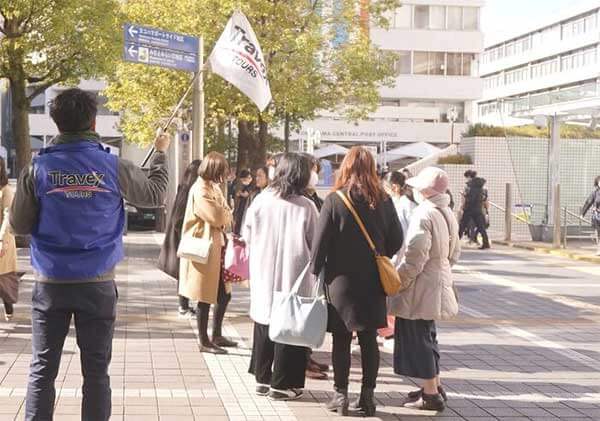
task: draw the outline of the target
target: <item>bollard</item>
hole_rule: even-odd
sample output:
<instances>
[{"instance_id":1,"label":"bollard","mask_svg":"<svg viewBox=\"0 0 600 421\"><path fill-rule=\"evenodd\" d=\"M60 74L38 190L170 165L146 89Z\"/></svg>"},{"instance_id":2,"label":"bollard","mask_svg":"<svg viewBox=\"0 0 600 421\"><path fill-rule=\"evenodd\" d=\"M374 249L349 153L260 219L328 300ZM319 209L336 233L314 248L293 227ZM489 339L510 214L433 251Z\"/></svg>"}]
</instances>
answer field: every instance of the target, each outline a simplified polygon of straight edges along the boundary
<instances>
[{"instance_id":1,"label":"bollard","mask_svg":"<svg viewBox=\"0 0 600 421\"><path fill-rule=\"evenodd\" d=\"M505 241L510 242L512 239L512 206L513 208L512 201L512 186L510 183L506 183L505 200Z\"/></svg>"}]
</instances>

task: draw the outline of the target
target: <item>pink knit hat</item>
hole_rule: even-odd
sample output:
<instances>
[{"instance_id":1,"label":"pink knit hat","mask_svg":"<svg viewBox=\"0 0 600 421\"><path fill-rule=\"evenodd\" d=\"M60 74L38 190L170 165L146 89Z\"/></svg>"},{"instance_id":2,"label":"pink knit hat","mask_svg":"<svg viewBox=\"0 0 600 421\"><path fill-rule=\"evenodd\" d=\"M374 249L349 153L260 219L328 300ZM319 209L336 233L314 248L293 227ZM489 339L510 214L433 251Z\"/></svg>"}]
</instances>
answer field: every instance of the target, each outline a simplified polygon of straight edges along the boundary
<instances>
[{"instance_id":1,"label":"pink knit hat","mask_svg":"<svg viewBox=\"0 0 600 421\"><path fill-rule=\"evenodd\" d=\"M427 167L418 174L418 175L407 180L407 184L419 191L423 194L429 196L433 196L437 194L445 194L448 189L449 181L447 173L441 169L436 167Z\"/></svg>"}]
</instances>

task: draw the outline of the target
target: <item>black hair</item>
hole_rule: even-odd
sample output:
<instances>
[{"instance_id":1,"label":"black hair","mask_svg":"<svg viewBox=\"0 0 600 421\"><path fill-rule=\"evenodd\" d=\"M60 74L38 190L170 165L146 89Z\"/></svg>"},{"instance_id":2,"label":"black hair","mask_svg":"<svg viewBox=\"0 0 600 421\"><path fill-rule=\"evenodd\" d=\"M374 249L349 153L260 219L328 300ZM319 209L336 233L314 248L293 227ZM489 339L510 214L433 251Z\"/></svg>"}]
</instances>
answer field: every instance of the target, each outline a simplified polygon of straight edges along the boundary
<instances>
[{"instance_id":1,"label":"black hair","mask_svg":"<svg viewBox=\"0 0 600 421\"><path fill-rule=\"evenodd\" d=\"M252 177L252 173L247 169L243 169L245 170L241 170L239 174L239 178L242 179L250 177Z\"/></svg>"},{"instance_id":2,"label":"black hair","mask_svg":"<svg viewBox=\"0 0 600 421\"><path fill-rule=\"evenodd\" d=\"M311 171L313 166L317 168L316 171L318 175L321 171L321 163L319 158L317 158L313 155L306 153L302 153L302 156L306 157L310 162L311 164Z\"/></svg>"},{"instance_id":3,"label":"black hair","mask_svg":"<svg viewBox=\"0 0 600 421\"><path fill-rule=\"evenodd\" d=\"M50 111L50 115L61 133L78 132L90 130L94 124L97 113L97 101L95 95L77 88L72 88L62 92L49 103Z\"/></svg>"},{"instance_id":4,"label":"black hair","mask_svg":"<svg viewBox=\"0 0 600 421\"><path fill-rule=\"evenodd\" d=\"M464 173L464 177L467 178L476 178L477 176L477 172L473 170L468 170Z\"/></svg>"},{"instance_id":5,"label":"black hair","mask_svg":"<svg viewBox=\"0 0 600 421\"><path fill-rule=\"evenodd\" d=\"M281 198L286 199L294 195L303 195L310 180L312 165L311 161L305 156L295 153L286 153L281 155L275 172L275 179L270 186L279 194Z\"/></svg>"},{"instance_id":6,"label":"black hair","mask_svg":"<svg viewBox=\"0 0 600 421\"><path fill-rule=\"evenodd\" d=\"M404 188L406 184L406 179L407 177L402 172L398 171L394 171L390 173L389 172L388 179L390 184L397 185L401 187L402 188Z\"/></svg>"}]
</instances>

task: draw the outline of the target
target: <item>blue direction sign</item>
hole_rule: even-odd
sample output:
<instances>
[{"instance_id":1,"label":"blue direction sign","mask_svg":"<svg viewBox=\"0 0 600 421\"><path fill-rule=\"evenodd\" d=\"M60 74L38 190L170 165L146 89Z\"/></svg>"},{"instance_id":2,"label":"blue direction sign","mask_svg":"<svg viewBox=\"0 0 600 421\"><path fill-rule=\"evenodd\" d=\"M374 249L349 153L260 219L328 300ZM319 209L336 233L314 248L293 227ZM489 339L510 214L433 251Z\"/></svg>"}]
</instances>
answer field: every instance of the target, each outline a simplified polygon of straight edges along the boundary
<instances>
[{"instance_id":1,"label":"blue direction sign","mask_svg":"<svg viewBox=\"0 0 600 421\"><path fill-rule=\"evenodd\" d=\"M185 52L191 54L198 54L199 42L199 38L183 34L166 31L154 28L146 27L127 23L124 27L125 44L137 44L149 47Z\"/></svg>"},{"instance_id":2,"label":"blue direction sign","mask_svg":"<svg viewBox=\"0 0 600 421\"><path fill-rule=\"evenodd\" d=\"M131 62L164 67L193 72L198 71L198 56L194 54L189 54L184 52L169 50L134 44L124 44L124 59Z\"/></svg>"}]
</instances>

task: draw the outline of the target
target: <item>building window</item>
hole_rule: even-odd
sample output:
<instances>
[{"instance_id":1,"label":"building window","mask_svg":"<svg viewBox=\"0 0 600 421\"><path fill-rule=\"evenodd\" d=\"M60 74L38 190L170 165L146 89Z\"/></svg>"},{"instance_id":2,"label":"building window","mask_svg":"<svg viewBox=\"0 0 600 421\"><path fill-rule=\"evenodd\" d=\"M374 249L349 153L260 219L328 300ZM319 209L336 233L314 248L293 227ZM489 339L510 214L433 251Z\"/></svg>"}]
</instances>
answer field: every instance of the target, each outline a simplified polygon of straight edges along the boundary
<instances>
[{"instance_id":1,"label":"building window","mask_svg":"<svg viewBox=\"0 0 600 421\"><path fill-rule=\"evenodd\" d=\"M444 6L430 6L430 29L438 30L442 30L446 28L446 15Z\"/></svg>"},{"instance_id":2,"label":"building window","mask_svg":"<svg viewBox=\"0 0 600 421\"><path fill-rule=\"evenodd\" d=\"M462 24L463 20L462 11L462 7L450 6L447 9L447 23L448 21L447 29L452 30L462 30L463 26Z\"/></svg>"},{"instance_id":3,"label":"building window","mask_svg":"<svg viewBox=\"0 0 600 421\"><path fill-rule=\"evenodd\" d=\"M429 6L424 6L416 5L414 8L415 13L414 14L414 27L417 29L429 29Z\"/></svg>"},{"instance_id":4,"label":"building window","mask_svg":"<svg viewBox=\"0 0 600 421\"><path fill-rule=\"evenodd\" d=\"M395 28L404 29L410 29L412 21L412 5L403 5L398 9L396 11L394 26Z\"/></svg>"},{"instance_id":5,"label":"building window","mask_svg":"<svg viewBox=\"0 0 600 421\"><path fill-rule=\"evenodd\" d=\"M429 75L444 75L446 66L445 63L445 53L441 52L429 52Z\"/></svg>"},{"instance_id":6,"label":"building window","mask_svg":"<svg viewBox=\"0 0 600 421\"><path fill-rule=\"evenodd\" d=\"M447 75L452 76L459 76L463 75L462 70L463 72L462 63L462 54L458 53L447 53Z\"/></svg>"},{"instance_id":7,"label":"building window","mask_svg":"<svg viewBox=\"0 0 600 421\"><path fill-rule=\"evenodd\" d=\"M479 9L474 7L464 7L463 10L464 14L463 18L464 20L464 24L463 26L464 30L479 30Z\"/></svg>"},{"instance_id":8,"label":"building window","mask_svg":"<svg viewBox=\"0 0 600 421\"><path fill-rule=\"evenodd\" d=\"M473 62L474 56L470 54L462 54L462 76L471 76L472 60Z\"/></svg>"},{"instance_id":9,"label":"building window","mask_svg":"<svg viewBox=\"0 0 600 421\"><path fill-rule=\"evenodd\" d=\"M423 52L415 51L413 55L413 73L419 75L428 75L428 52Z\"/></svg>"},{"instance_id":10,"label":"building window","mask_svg":"<svg viewBox=\"0 0 600 421\"><path fill-rule=\"evenodd\" d=\"M398 60L396 62L396 75L405 74L411 74L412 63L411 56L412 56L411 51L397 51L398 56Z\"/></svg>"}]
</instances>

